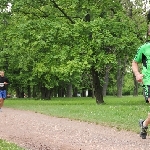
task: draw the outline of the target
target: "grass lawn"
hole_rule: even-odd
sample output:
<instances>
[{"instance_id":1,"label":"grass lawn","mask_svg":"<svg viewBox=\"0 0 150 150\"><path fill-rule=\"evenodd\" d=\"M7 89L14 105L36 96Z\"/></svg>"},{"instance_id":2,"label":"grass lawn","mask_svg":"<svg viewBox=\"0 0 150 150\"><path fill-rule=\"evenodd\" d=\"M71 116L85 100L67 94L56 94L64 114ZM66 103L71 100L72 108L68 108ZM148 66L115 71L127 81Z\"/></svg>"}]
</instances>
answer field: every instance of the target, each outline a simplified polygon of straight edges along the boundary
<instances>
[{"instance_id":1,"label":"grass lawn","mask_svg":"<svg viewBox=\"0 0 150 150\"><path fill-rule=\"evenodd\" d=\"M28 110L48 115L53 116L67 118L84 121L91 122L98 124L106 125L111 127L115 127L119 130L123 129L128 130L134 131L135 132L139 132L138 120L141 118L145 119L147 116L148 112L150 109L150 105L145 103L144 97L142 96L135 97L131 96L126 96L121 98L113 97L104 97L105 104L99 105L96 104L96 100L91 98L79 98L81 97L75 98L52 98L52 100L44 100L22 99L9 99L5 100L5 102L4 106L7 107L23 110Z\"/></svg>"},{"instance_id":2,"label":"grass lawn","mask_svg":"<svg viewBox=\"0 0 150 150\"><path fill-rule=\"evenodd\" d=\"M67 118L84 121L88 122L92 122L96 124L99 124L111 127L115 127L119 130L129 130L134 132L139 133L139 127L138 122L140 118L141 118L145 119L150 109L150 104L146 104L143 96L134 97L132 96L127 96L120 98L115 97L111 97L107 96L109 97L104 97L105 104L97 105L95 99L89 98L52 98L52 100L44 100L22 99L9 99L5 100L4 107L11 108L13 108L23 110L28 110L43 114L59 117ZM10 149L13 150L22 150L22 149L13 144L7 142L2 140L0 140L0 149L6 150Z\"/></svg>"},{"instance_id":3,"label":"grass lawn","mask_svg":"<svg viewBox=\"0 0 150 150\"><path fill-rule=\"evenodd\" d=\"M0 150L25 150L12 143L7 142L4 140L0 140Z\"/></svg>"}]
</instances>

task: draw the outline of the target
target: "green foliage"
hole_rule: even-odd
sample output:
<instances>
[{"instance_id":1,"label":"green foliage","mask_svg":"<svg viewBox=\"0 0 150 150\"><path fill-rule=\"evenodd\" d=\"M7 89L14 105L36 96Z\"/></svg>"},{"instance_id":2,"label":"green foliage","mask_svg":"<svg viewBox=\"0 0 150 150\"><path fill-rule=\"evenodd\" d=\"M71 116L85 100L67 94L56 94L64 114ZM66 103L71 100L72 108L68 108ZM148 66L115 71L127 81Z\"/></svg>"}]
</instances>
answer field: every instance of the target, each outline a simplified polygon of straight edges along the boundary
<instances>
[{"instance_id":1,"label":"green foliage","mask_svg":"<svg viewBox=\"0 0 150 150\"><path fill-rule=\"evenodd\" d=\"M16 145L12 143L6 142L8 141L2 140L0 138L0 149L3 150L10 150L8 149L15 150L23 150L23 148L21 148Z\"/></svg>"},{"instance_id":2,"label":"green foliage","mask_svg":"<svg viewBox=\"0 0 150 150\"><path fill-rule=\"evenodd\" d=\"M129 63L132 59L136 49L144 40L145 29L146 27L145 16L141 13L142 9L138 8L138 11L132 3L127 3L122 0L120 4L119 0L112 2L112 0L102 1L91 0L87 1L80 0L67 1L63 0L53 1L43 0L45 1L17 0L11 1L12 5L11 12L5 12L1 13L0 18L3 23L0 26L1 31L0 36L1 51L0 52L1 57L0 62L0 69L4 69L11 81L13 87L25 88L29 85L39 85L39 81L45 87L49 89L53 88L59 85L61 81L70 82L74 85L77 85L82 82L82 74L86 71L90 71L91 67L94 67L97 71L101 73L105 72L106 66L109 65L113 68L116 68L118 58L123 60L127 58ZM133 16L129 16L128 12L131 4L133 5ZM6 0L2 0L2 4L6 4ZM116 75L115 69L111 74Z\"/></svg>"},{"instance_id":3,"label":"green foliage","mask_svg":"<svg viewBox=\"0 0 150 150\"><path fill-rule=\"evenodd\" d=\"M134 84L133 81L134 83L133 78L133 74L131 73L127 73L124 80L126 81L124 81L123 92L122 90L124 96L125 95L133 95L134 88ZM141 84L139 84L138 94L141 95L143 94L143 88Z\"/></svg>"}]
</instances>

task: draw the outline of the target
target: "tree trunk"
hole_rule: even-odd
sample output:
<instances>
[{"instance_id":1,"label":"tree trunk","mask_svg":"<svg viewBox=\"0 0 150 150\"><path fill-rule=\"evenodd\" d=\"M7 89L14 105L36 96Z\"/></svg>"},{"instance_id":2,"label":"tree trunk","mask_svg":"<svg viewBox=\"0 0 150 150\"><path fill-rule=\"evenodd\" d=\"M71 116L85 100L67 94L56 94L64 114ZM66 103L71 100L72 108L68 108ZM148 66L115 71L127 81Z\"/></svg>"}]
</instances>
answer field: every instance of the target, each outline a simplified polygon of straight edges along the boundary
<instances>
[{"instance_id":1,"label":"tree trunk","mask_svg":"<svg viewBox=\"0 0 150 150\"><path fill-rule=\"evenodd\" d=\"M106 96L107 89L109 81L109 75L110 67L108 66L107 65L106 70L104 79L103 92L103 96Z\"/></svg>"},{"instance_id":2,"label":"tree trunk","mask_svg":"<svg viewBox=\"0 0 150 150\"><path fill-rule=\"evenodd\" d=\"M133 73L133 77L134 85L133 96L138 96L138 82L137 82L135 77Z\"/></svg>"},{"instance_id":3,"label":"tree trunk","mask_svg":"<svg viewBox=\"0 0 150 150\"><path fill-rule=\"evenodd\" d=\"M70 82L67 86L67 97L72 97L72 84Z\"/></svg>"},{"instance_id":4,"label":"tree trunk","mask_svg":"<svg viewBox=\"0 0 150 150\"><path fill-rule=\"evenodd\" d=\"M27 94L28 98L31 98L31 88L29 84L27 87Z\"/></svg>"},{"instance_id":5,"label":"tree trunk","mask_svg":"<svg viewBox=\"0 0 150 150\"><path fill-rule=\"evenodd\" d=\"M78 91L78 90L75 86L73 89L73 97L77 97Z\"/></svg>"},{"instance_id":6,"label":"tree trunk","mask_svg":"<svg viewBox=\"0 0 150 150\"><path fill-rule=\"evenodd\" d=\"M24 91L22 90L23 89L18 87L14 90L16 90L16 97L20 98L24 98Z\"/></svg>"},{"instance_id":7,"label":"tree trunk","mask_svg":"<svg viewBox=\"0 0 150 150\"><path fill-rule=\"evenodd\" d=\"M92 90L91 88L89 91L88 89L88 97L92 97L92 93L93 95Z\"/></svg>"},{"instance_id":8,"label":"tree trunk","mask_svg":"<svg viewBox=\"0 0 150 150\"><path fill-rule=\"evenodd\" d=\"M122 97L122 92L123 78L121 72L121 70L122 69L118 68L117 75L117 97Z\"/></svg>"},{"instance_id":9,"label":"tree trunk","mask_svg":"<svg viewBox=\"0 0 150 150\"><path fill-rule=\"evenodd\" d=\"M97 71L92 67L91 71L92 73L93 82L93 86L95 91L96 103L99 104L104 103L103 98L103 88L101 83L100 82L99 75ZM102 75L101 77L103 77Z\"/></svg>"},{"instance_id":10,"label":"tree trunk","mask_svg":"<svg viewBox=\"0 0 150 150\"><path fill-rule=\"evenodd\" d=\"M63 89L60 85L58 88L58 97L64 97L63 93Z\"/></svg>"},{"instance_id":11,"label":"tree trunk","mask_svg":"<svg viewBox=\"0 0 150 150\"><path fill-rule=\"evenodd\" d=\"M95 98L94 89L93 85L92 88L92 98Z\"/></svg>"},{"instance_id":12,"label":"tree trunk","mask_svg":"<svg viewBox=\"0 0 150 150\"><path fill-rule=\"evenodd\" d=\"M118 60L118 64L117 77L117 97L122 97L122 93L123 83L124 77L126 66L126 57L124 63L125 64L122 64L120 59ZM121 66L122 65L124 66Z\"/></svg>"},{"instance_id":13,"label":"tree trunk","mask_svg":"<svg viewBox=\"0 0 150 150\"><path fill-rule=\"evenodd\" d=\"M95 97L93 84L93 79L91 78L91 74L89 77L91 88L88 92L88 97L96 98Z\"/></svg>"},{"instance_id":14,"label":"tree trunk","mask_svg":"<svg viewBox=\"0 0 150 150\"><path fill-rule=\"evenodd\" d=\"M54 87L53 90L52 97L57 97L58 95L58 87Z\"/></svg>"},{"instance_id":15,"label":"tree trunk","mask_svg":"<svg viewBox=\"0 0 150 150\"><path fill-rule=\"evenodd\" d=\"M38 86L34 85L33 88L32 92L32 96L33 98L37 98L37 88L36 87Z\"/></svg>"},{"instance_id":16,"label":"tree trunk","mask_svg":"<svg viewBox=\"0 0 150 150\"><path fill-rule=\"evenodd\" d=\"M82 94L81 95L82 97L86 97L86 89L84 87L82 90Z\"/></svg>"},{"instance_id":17,"label":"tree trunk","mask_svg":"<svg viewBox=\"0 0 150 150\"><path fill-rule=\"evenodd\" d=\"M51 97L52 89L48 89L45 87L41 87L41 99L50 100L51 100Z\"/></svg>"},{"instance_id":18,"label":"tree trunk","mask_svg":"<svg viewBox=\"0 0 150 150\"><path fill-rule=\"evenodd\" d=\"M65 93L65 88L61 85L60 87L59 85L58 92L58 97L64 97L66 92ZM57 97L57 94L55 94L55 97Z\"/></svg>"}]
</instances>

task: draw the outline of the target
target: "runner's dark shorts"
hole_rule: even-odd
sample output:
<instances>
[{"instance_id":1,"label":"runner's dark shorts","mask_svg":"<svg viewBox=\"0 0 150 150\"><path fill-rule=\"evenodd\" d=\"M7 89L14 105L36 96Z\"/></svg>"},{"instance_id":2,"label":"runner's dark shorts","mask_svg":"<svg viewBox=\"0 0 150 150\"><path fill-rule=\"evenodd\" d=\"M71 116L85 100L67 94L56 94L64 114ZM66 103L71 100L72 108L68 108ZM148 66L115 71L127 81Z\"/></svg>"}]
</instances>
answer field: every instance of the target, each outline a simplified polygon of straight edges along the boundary
<instances>
[{"instance_id":1,"label":"runner's dark shorts","mask_svg":"<svg viewBox=\"0 0 150 150\"><path fill-rule=\"evenodd\" d=\"M150 99L150 85L143 85L144 91L144 95L146 102L148 99L149 97Z\"/></svg>"}]
</instances>

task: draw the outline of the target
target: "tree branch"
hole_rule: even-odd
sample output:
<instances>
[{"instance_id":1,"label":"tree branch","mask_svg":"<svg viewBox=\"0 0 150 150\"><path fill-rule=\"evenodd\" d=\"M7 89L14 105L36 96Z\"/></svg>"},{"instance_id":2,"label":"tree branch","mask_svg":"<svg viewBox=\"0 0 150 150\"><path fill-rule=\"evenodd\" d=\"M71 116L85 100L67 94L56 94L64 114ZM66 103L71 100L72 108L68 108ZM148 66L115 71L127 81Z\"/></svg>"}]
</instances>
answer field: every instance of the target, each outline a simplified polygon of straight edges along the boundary
<instances>
[{"instance_id":1,"label":"tree branch","mask_svg":"<svg viewBox=\"0 0 150 150\"><path fill-rule=\"evenodd\" d=\"M62 9L58 6L54 0L51 0L51 1L54 5L55 8L59 9L68 20L73 24L75 24L75 21L72 20L71 17L66 14L63 9Z\"/></svg>"}]
</instances>

